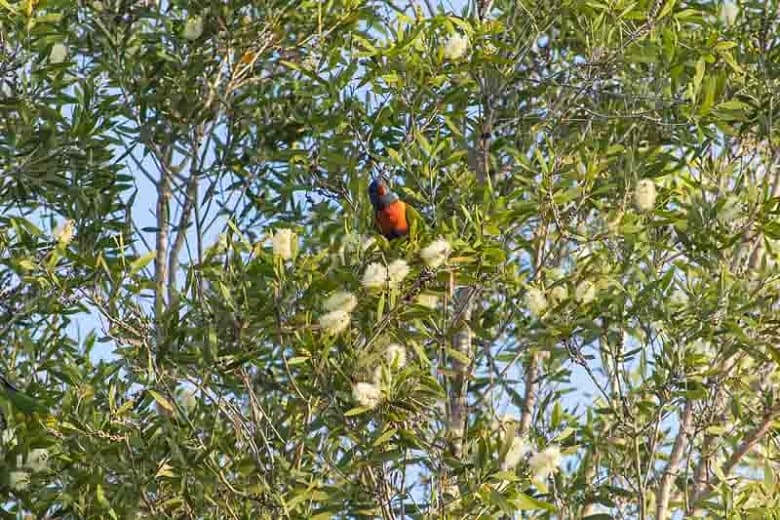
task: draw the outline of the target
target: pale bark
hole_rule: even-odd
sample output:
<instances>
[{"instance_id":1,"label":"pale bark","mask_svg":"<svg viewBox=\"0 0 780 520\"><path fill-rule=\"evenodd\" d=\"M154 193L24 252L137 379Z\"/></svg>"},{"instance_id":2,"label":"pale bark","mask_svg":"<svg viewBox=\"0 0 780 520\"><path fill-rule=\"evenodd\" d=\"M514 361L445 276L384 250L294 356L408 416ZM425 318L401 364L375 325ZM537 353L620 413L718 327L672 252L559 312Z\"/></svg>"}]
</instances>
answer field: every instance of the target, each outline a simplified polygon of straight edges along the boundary
<instances>
[{"instance_id":1,"label":"pale bark","mask_svg":"<svg viewBox=\"0 0 780 520\"><path fill-rule=\"evenodd\" d=\"M669 512L669 504L672 489L690 434L693 418L693 401L687 400L681 415L679 429L669 458L660 481L657 494L656 505L656 520L666 520Z\"/></svg>"},{"instance_id":2,"label":"pale bark","mask_svg":"<svg viewBox=\"0 0 780 520\"><path fill-rule=\"evenodd\" d=\"M469 323L471 319L472 307L472 299L471 288L461 288L456 291L455 302L455 309L461 309L461 317L459 321L458 328L452 339L452 348L463 356L463 360L454 357L452 364L452 368L455 374L451 381L450 396L450 406L449 429L454 457L460 458L463 453L463 441L468 415L467 395L469 374L471 363L466 363L465 359L472 359L472 331Z\"/></svg>"}]
</instances>

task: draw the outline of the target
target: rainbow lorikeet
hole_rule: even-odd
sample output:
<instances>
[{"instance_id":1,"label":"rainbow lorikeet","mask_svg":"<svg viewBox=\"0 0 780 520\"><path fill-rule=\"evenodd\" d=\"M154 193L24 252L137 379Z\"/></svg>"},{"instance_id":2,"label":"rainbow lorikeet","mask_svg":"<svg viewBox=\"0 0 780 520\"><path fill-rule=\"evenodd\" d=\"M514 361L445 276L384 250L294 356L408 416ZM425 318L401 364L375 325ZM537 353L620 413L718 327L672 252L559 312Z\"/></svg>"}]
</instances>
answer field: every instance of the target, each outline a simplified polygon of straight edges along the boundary
<instances>
[{"instance_id":1,"label":"rainbow lorikeet","mask_svg":"<svg viewBox=\"0 0 780 520\"><path fill-rule=\"evenodd\" d=\"M371 182L368 189L370 199L375 211L375 222L381 234L390 240L407 236L415 233L420 217L419 213L412 207L400 199L389 187L386 180L382 177L378 177Z\"/></svg>"}]
</instances>

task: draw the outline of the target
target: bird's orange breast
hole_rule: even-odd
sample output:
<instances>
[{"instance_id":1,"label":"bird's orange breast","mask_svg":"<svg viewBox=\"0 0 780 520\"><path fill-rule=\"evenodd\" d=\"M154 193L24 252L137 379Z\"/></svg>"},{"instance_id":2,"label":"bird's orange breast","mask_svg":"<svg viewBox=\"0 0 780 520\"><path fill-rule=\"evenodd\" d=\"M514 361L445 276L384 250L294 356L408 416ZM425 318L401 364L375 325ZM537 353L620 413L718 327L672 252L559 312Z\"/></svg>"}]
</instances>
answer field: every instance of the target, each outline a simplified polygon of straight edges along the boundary
<instances>
[{"instance_id":1,"label":"bird's orange breast","mask_svg":"<svg viewBox=\"0 0 780 520\"><path fill-rule=\"evenodd\" d=\"M406 206L403 201L398 200L385 208L376 211L376 218L377 224L382 234L388 238L395 238L403 236L407 234L409 228L406 216Z\"/></svg>"}]
</instances>

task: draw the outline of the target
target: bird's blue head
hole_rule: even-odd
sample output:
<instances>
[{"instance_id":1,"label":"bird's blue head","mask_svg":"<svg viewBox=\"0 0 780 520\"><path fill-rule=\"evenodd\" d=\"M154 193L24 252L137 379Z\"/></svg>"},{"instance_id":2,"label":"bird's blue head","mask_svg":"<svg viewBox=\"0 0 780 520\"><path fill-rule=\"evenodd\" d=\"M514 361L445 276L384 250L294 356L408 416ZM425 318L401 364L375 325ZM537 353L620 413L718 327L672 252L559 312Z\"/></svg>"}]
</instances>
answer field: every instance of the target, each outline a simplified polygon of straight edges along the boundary
<instances>
[{"instance_id":1,"label":"bird's blue head","mask_svg":"<svg viewBox=\"0 0 780 520\"><path fill-rule=\"evenodd\" d=\"M369 186L369 196L372 204L377 211L385 208L400 198L395 193L391 191L384 177L380 176L373 180Z\"/></svg>"}]
</instances>

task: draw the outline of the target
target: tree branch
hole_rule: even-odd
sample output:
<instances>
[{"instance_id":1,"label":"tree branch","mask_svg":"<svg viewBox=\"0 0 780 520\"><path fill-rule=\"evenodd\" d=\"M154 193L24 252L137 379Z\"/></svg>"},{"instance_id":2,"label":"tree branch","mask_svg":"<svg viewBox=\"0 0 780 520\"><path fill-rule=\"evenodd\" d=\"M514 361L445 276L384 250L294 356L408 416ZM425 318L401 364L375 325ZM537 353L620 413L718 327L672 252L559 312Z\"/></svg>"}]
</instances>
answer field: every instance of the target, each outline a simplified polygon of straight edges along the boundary
<instances>
[{"instance_id":1,"label":"tree branch","mask_svg":"<svg viewBox=\"0 0 780 520\"><path fill-rule=\"evenodd\" d=\"M455 309L462 309L459 328L453 336L452 342L453 350L461 354L462 358L453 358L453 368L455 374L452 378L452 385L450 389L450 414L448 427L451 438L453 454L458 458L462 456L464 432L468 415L467 394L469 371L472 364L464 362L465 358L472 359L472 338L473 334L470 325L471 315L473 302L472 297L473 287L462 287L457 290L455 297Z\"/></svg>"},{"instance_id":2,"label":"tree branch","mask_svg":"<svg viewBox=\"0 0 780 520\"><path fill-rule=\"evenodd\" d=\"M160 157L160 177L157 183L157 196L156 217L157 227L155 269L155 317L157 330L158 348L162 340L162 318L165 307L165 288L167 280L167 268L166 261L168 245L170 214L169 202L171 195L170 180L171 174L167 166L169 162L168 157Z\"/></svg>"},{"instance_id":3,"label":"tree branch","mask_svg":"<svg viewBox=\"0 0 780 520\"><path fill-rule=\"evenodd\" d=\"M531 355L528 366L525 373L524 396L521 415L518 430L518 435L526 435L530 429L534 410L538 395L538 381L537 376L539 361L539 355L538 351L533 351ZM538 277L544 261L545 244L547 239L547 223L536 231L539 241L536 246L534 264L534 276Z\"/></svg>"},{"instance_id":4,"label":"tree branch","mask_svg":"<svg viewBox=\"0 0 780 520\"><path fill-rule=\"evenodd\" d=\"M178 224L174 241L168 256L168 300L171 307L175 307L178 299L178 290L176 286L177 282L178 260L185 242L186 233L196 200L198 186L200 163L197 156L199 146L200 132L198 132L193 145L189 176L185 192L185 197Z\"/></svg>"},{"instance_id":5,"label":"tree branch","mask_svg":"<svg viewBox=\"0 0 780 520\"><path fill-rule=\"evenodd\" d=\"M687 400L680 418L680 424L671 453L659 485L657 493L656 508L656 520L666 520L669 511L668 510L672 487L685 449L693 419L693 400Z\"/></svg>"},{"instance_id":6,"label":"tree branch","mask_svg":"<svg viewBox=\"0 0 780 520\"><path fill-rule=\"evenodd\" d=\"M775 405L766 412L763 419L755 429L746 435L745 439L735 450L723 466L723 475L728 476L735 467L739 464L741 460L769 431L772 427L774 422L780 417L780 405ZM691 499L691 503L694 504L707 497L720 482L719 478L715 477L712 481L709 481L695 491Z\"/></svg>"},{"instance_id":7,"label":"tree branch","mask_svg":"<svg viewBox=\"0 0 780 520\"><path fill-rule=\"evenodd\" d=\"M523 408L521 414L518 430L518 435L526 435L530 429L534 410L538 395L537 380L537 376L539 360L539 352L533 352L529 361L525 376Z\"/></svg>"}]
</instances>

